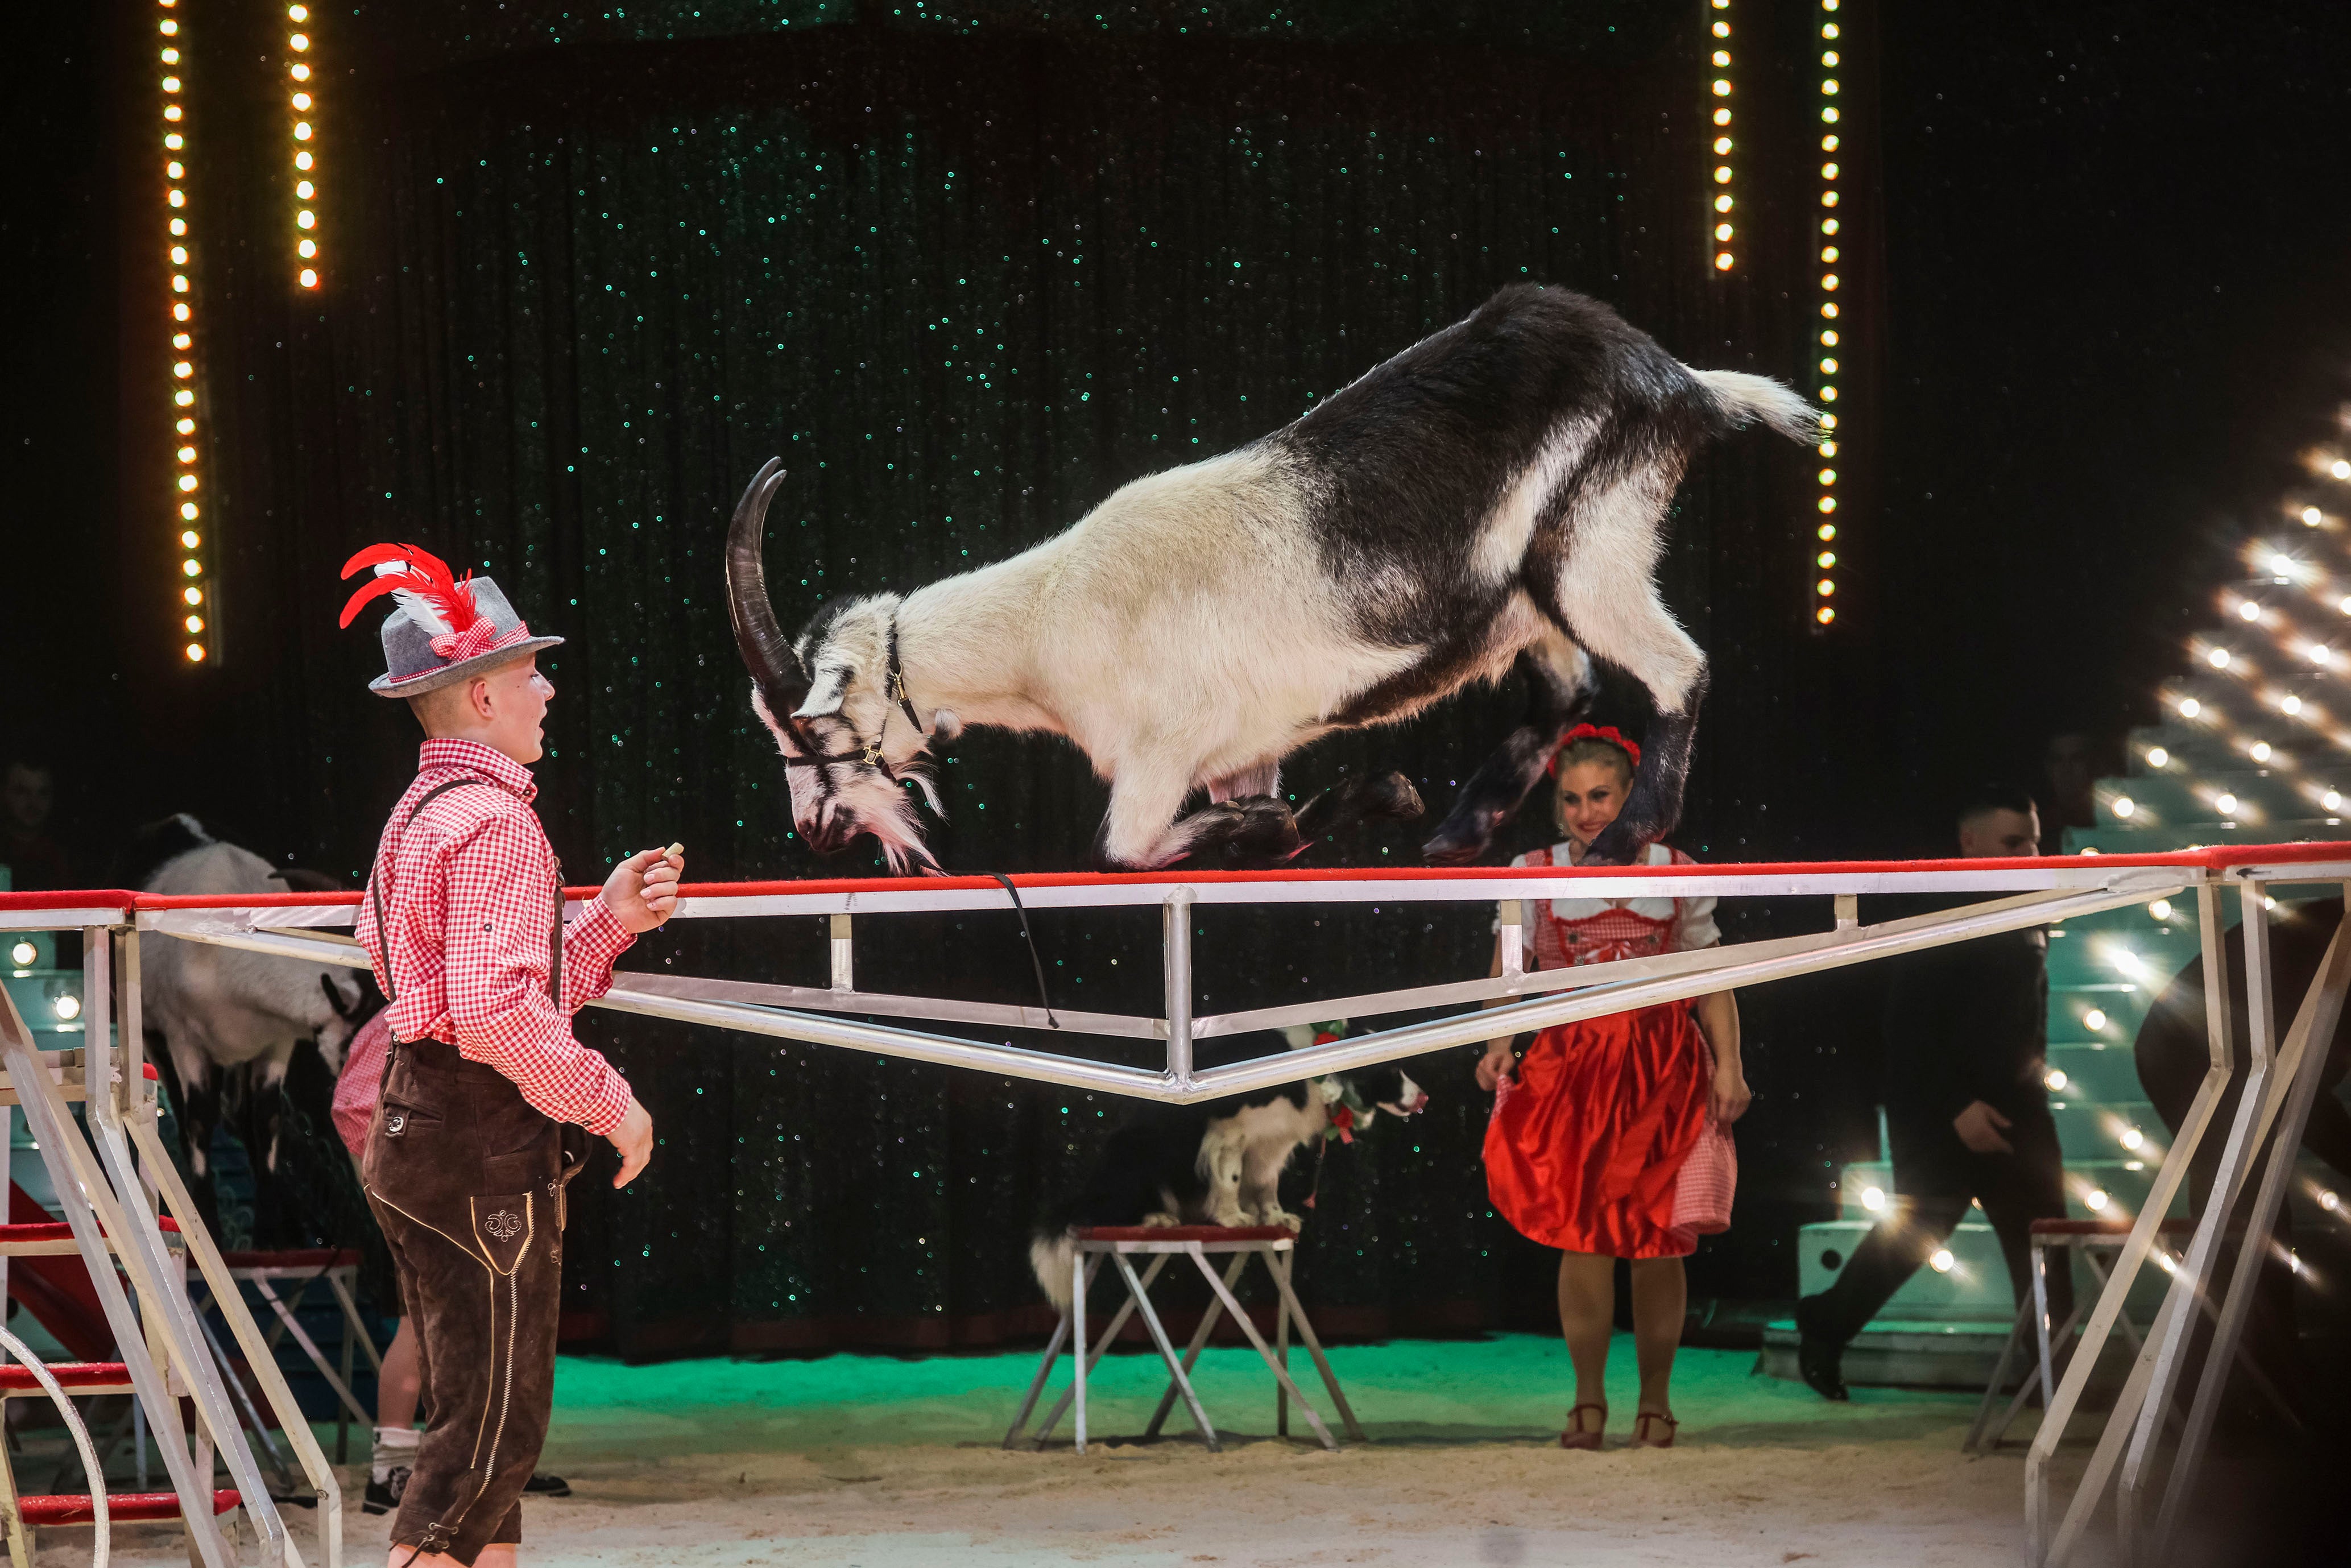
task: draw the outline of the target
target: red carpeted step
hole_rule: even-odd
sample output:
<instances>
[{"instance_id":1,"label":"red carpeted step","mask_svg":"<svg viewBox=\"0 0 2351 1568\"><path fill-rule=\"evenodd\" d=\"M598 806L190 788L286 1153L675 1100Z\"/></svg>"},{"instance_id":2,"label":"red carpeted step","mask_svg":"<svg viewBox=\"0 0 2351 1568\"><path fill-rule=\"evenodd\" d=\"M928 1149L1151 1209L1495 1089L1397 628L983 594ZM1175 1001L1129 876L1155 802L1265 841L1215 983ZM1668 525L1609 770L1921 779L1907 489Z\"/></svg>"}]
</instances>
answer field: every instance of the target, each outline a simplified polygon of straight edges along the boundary
<instances>
[{"instance_id":1,"label":"red carpeted step","mask_svg":"<svg viewBox=\"0 0 2351 1568\"><path fill-rule=\"evenodd\" d=\"M17 1500L22 1521L29 1527L93 1523L94 1514L88 1493L24 1496ZM182 1518L180 1500L175 1492L109 1494L110 1522L169 1520ZM239 1505L239 1493L234 1490L220 1490L213 1493L214 1515L225 1514Z\"/></svg>"},{"instance_id":2,"label":"red carpeted step","mask_svg":"<svg viewBox=\"0 0 2351 1568\"><path fill-rule=\"evenodd\" d=\"M72 1239L71 1228L66 1221L0 1224L0 1244L64 1241ZM181 1228L175 1218L166 1216L158 1220L162 1231L176 1234Z\"/></svg>"},{"instance_id":3,"label":"red carpeted step","mask_svg":"<svg viewBox=\"0 0 2351 1568\"><path fill-rule=\"evenodd\" d=\"M47 1369L68 1394L104 1388L118 1390L130 1386L131 1379L127 1364L109 1362L74 1362L48 1364ZM10 1393L45 1392L30 1368L12 1362L0 1366L0 1389Z\"/></svg>"},{"instance_id":4,"label":"red carpeted step","mask_svg":"<svg viewBox=\"0 0 2351 1568\"><path fill-rule=\"evenodd\" d=\"M1082 1227L1073 1233L1079 1241L1112 1242L1259 1241L1295 1239L1297 1233L1282 1227L1228 1227L1207 1226L1145 1227Z\"/></svg>"},{"instance_id":5,"label":"red carpeted step","mask_svg":"<svg viewBox=\"0 0 2351 1568\"><path fill-rule=\"evenodd\" d=\"M264 1250L229 1251L222 1253L223 1262L230 1269L266 1268L319 1270L333 1267L356 1267L362 1261L360 1253L352 1249L307 1249L267 1251Z\"/></svg>"}]
</instances>

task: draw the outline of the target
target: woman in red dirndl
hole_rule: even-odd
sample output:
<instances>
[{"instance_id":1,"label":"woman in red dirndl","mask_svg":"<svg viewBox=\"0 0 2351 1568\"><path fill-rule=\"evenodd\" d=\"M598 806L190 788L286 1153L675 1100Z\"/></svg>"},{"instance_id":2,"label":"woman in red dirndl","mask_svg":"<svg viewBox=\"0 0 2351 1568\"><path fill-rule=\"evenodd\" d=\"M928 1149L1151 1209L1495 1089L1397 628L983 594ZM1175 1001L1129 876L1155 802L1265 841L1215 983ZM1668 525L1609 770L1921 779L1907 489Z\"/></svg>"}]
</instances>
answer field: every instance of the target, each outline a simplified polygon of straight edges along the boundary
<instances>
[{"instance_id":1,"label":"woman in red dirndl","mask_svg":"<svg viewBox=\"0 0 2351 1568\"><path fill-rule=\"evenodd\" d=\"M1577 1383L1562 1448L1599 1449L1607 1412L1604 1376L1614 1317L1615 1259L1630 1260L1634 1326L1641 1387L1633 1438L1635 1447L1671 1447L1676 1427L1667 1389L1687 1303L1682 1259L1694 1250L1697 1234L1726 1229L1736 1166L1728 1130L1748 1106L1735 998L1727 991L1543 1030L1518 1061L1512 1038L1491 1040L1477 1071L1480 1086L1499 1093L1483 1150L1495 1208L1525 1236L1562 1250L1558 1303ZM1530 900L1529 968L1546 968L1630 959L1716 945L1712 897ZM1620 812L1639 750L1614 730L1578 726L1553 759L1555 816L1565 842L1518 857L1515 866L1579 863L1591 842ZM1644 851L1643 864L1691 864L1690 857L1656 843Z\"/></svg>"}]
</instances>

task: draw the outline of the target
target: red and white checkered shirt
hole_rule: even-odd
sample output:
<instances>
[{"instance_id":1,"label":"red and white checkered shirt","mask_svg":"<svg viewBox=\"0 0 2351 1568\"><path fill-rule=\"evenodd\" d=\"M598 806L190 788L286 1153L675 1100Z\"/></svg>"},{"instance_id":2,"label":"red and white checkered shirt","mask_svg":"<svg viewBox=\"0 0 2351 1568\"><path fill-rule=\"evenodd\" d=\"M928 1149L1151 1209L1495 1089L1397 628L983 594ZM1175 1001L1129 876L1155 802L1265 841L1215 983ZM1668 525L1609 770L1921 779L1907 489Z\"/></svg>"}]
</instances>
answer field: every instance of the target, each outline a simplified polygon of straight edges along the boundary
<instances>
[{"instance_id":1,"label":"red and white checkered shirt","mask_svg":"<svg viewBox=\"0 0 2351 1568\"><path fill-rule=\"evenodd\" d=\"M487 747L467 740L431 739L420 750L419 773L387 822L371 876L391 936L389 961L371 897L361 901L356 933L392 1002L390 1028L402 1040L437 1038L514 1081L526 1101L549 1117L606 1134L622 1120L631 1095L629 1085L601 1054L576 1041L570 1015L610 990L614 959L633 941L600 894L563 931L561 998L550 997L551 934L560 894L560 869L530 804L538 790L528 768ZM439 786L461 779L478 781L438 794L409 821L418 800Z\"/></svg>"}]
</instances>

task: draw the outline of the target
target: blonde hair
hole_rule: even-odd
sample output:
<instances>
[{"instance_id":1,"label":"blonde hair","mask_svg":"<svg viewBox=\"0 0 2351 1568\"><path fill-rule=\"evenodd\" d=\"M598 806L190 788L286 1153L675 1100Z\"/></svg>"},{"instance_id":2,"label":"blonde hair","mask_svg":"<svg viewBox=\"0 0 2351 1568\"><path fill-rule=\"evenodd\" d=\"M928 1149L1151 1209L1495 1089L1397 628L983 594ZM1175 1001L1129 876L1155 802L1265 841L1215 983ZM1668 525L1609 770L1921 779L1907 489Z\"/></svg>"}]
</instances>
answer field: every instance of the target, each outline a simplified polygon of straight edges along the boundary
<instances>
[{"instance_id":1,"label":"blonde hair","mask_svg":"<svg viewBox=\"0 0 2351 1568\"><path fill-rule=\"evenodd\" d=\"M1593 762L1606 762L1616 770L1621 782L1628 785L1635 776L1635 770L1631 756L1624 747L1611 741L1594 737L1587 737L1572 742L1557 754L1554 766L1555 774L1562 779L1571 768Z\"/></svg>"}]
</instances>

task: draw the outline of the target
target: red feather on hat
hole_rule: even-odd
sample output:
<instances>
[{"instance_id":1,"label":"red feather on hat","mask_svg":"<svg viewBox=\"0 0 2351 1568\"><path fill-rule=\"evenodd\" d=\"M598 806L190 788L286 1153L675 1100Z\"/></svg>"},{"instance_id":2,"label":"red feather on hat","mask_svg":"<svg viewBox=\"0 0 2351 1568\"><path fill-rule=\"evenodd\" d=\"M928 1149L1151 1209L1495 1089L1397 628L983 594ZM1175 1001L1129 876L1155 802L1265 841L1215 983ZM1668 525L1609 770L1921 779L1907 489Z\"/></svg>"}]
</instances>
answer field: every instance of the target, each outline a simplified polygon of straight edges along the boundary
<instances>
[{"instance_id":1,"label":"red feather on hat","mask_svg":"<svg viewBox=\"0 0 2351 1568\"><path fill-rule=\"evenodd\" d=\"M471 570L462 579L455 578L445 561L413 545L384 543L360 550L345 564L340 575L346 580L363 569L373 568L377 575L354 592L342 610L339 626L347 628L360 609L373 600L390 592L423 629L431 633L462 633L480 618L470 586Z\"/></svg>"}]
</instances>

